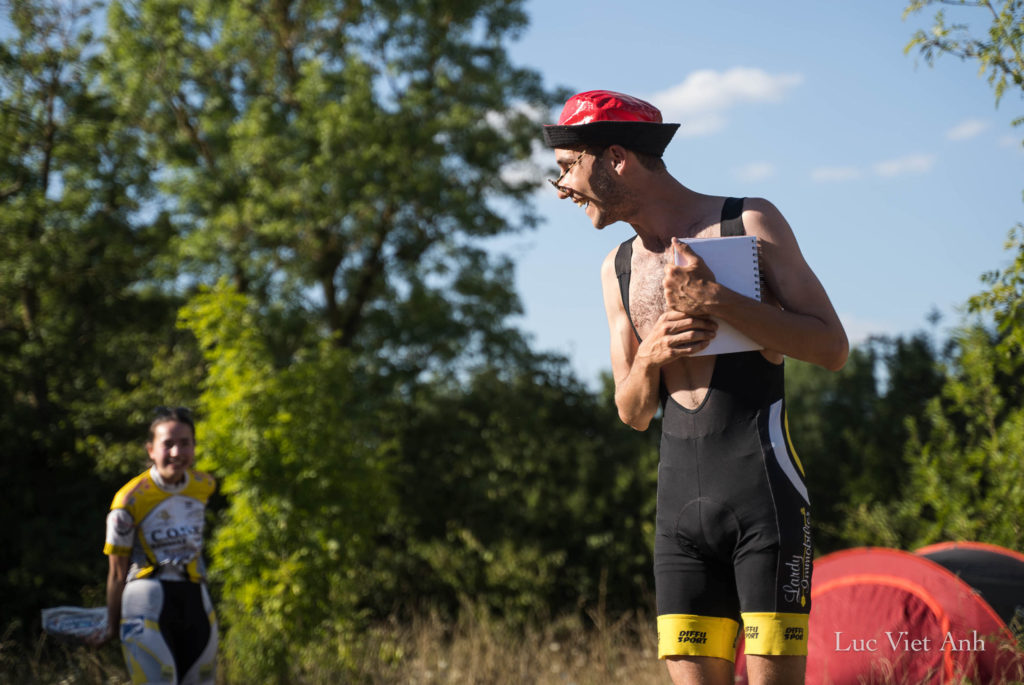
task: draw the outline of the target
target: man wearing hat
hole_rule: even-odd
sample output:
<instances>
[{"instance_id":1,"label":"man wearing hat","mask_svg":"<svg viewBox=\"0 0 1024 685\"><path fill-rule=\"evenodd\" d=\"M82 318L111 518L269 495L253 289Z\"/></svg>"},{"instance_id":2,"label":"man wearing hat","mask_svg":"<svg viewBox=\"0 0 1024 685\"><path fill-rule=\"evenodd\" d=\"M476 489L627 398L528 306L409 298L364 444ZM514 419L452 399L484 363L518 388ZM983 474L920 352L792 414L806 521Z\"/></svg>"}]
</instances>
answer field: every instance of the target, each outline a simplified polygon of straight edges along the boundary
<instances>
[{"instance_id":1,"label":"man wearing hat","mask_svg":"<svg viewBox=\"0 0 1024 685\"><path fill-rule=\"evenodd\" d=\"M806 663L811 570L810 509L802 467L789 439L784 405L783 358L788 356L838 371L849 354L847 337L825 291L802 256L791 228L778 210L766 200L700 195L670 176L660 157L680 124L665 124L658 109L643 100L611 91L588 91L573 96L564 106L557 125L544 126L545 142L554 149L561 176L552 182L561 198L572 198L598 229L622 220L637 233L609 254L602 265L603 294L611 337L611 360L619 418L637 430L645 430L659 408L663 408L654 563L660 658L666 659L673 683L732 683L736 648L741 625L749 683L802 683ZM720 286L710 268L680 239L728 236L749 235L758 237L765 291L759 301ZM700 355L716 335L719 320L729 324L764 349L720 355Z\"/></svg>"}]
</instances>

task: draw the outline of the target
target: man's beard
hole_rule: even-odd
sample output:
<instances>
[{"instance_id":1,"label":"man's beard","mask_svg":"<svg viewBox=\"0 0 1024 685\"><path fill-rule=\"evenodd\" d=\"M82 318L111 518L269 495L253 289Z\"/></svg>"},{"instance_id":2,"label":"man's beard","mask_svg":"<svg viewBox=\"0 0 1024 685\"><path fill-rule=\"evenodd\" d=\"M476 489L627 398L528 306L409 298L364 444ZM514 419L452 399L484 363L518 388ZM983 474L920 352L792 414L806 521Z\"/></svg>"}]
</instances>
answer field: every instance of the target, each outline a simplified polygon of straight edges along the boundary
<instances>
[{"instance_id":1,"label":"man's beard","mask_svg":"<svg viewBox=\"0 0 1024 685\"><path fill-rule=\"evenodd\" d=\"M590 186L597 202L598 213L595 222L595 228L602 229L606 226L624 219L631 214L635 205L633 193L627 190L622 182L602 163L595 163L590 180Z\"/></svg>"}]
</instances>

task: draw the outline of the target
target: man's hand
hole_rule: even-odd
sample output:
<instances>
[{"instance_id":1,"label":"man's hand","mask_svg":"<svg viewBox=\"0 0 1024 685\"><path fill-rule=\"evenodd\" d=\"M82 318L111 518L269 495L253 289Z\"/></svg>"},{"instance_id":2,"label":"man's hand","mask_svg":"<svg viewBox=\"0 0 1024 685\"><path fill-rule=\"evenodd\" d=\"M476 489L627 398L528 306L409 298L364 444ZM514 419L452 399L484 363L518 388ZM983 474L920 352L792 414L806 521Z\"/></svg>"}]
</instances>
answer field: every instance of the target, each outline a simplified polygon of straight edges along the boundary
<instances>
[{"instance_id":1,"label":"man's hand","mask_svg":"<svg viewBox=\"0 0 1024 685\"><path fill-rule=\"evenodd\" d=\"M636 359L656 367L660 367L680 357L693 355L707 347L715 336L718 324L710 319L691 316L670 308L660 316L637 349Z\"/></svg>"},{"instance_id":2,"label":"man's hand","mask_svg":"<svg viewBox=\"0 0 1024 685\"><path fill-rule=\"evenodd\" d=\"M706 264L687 244L673 237L672 241L674 262L665 266L665 277L663 281L664 294L667 310L673 310L694 317L706 316L708 312L707 306L713 299L712 290L716 281L714 274Z\"/></svg>"}]
</instances>

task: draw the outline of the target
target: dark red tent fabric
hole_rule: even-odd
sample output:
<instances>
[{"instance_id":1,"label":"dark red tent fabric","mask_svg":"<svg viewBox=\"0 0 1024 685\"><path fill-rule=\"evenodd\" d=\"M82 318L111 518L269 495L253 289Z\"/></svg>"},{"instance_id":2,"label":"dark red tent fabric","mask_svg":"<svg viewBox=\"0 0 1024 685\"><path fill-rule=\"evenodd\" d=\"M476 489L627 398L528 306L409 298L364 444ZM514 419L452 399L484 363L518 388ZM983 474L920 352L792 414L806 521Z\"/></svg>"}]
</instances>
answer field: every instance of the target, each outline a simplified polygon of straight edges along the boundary
<instances>
[{"instance_id":1,"label":"dark red tent fabric","mask_svg":"<svg viewBox=\"0 0 1024 685\"><path fill-rule=\"evenodd\" d=\"M814 562L807 685L861 685L866 683L951 684L968 677L971 682L985 685L1018 682L1024 678L1024 662L1005 623L965 581L924 556L887 548L858 548L825 555ZM738 682L745 682L745 657L737 659Z\"/></svg>"}]
</instances>

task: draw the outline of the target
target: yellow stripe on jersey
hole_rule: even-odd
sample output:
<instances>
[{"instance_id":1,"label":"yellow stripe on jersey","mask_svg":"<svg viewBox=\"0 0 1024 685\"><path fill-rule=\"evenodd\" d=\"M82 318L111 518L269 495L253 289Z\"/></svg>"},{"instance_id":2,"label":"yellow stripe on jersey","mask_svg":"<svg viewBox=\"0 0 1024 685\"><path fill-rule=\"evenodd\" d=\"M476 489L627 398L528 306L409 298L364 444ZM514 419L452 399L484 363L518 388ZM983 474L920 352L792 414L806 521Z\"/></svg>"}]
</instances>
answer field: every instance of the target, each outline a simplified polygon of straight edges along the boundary
<instances>
[{"instance_id":1,"label":"yellow stripe on jersey","mask_svg":"<svg viewBox=\"0 0 1024 685\"><path fill-rule=\"evenodd\" d=\"M744 653L756 655L789 655L806 656L808 641L808 614L765 612L743 612L742 617L744 628Z\"/></svg>"},{"instance_id":2,"label":"yellow stripe on jersey","mask_svg":"<svg viewBox=\"0 0 1024 685\"><path fill-rule=\"evenodd\" d=\"M670 656L700 656L717 657L731 661L735 661L735 650L739 624L735 620L719 617L708 617L685 614L665 614L657 617L658 628L659 658L663 659Z\"/></svg>"}]
</instances>

